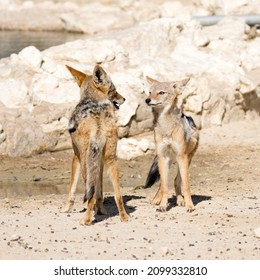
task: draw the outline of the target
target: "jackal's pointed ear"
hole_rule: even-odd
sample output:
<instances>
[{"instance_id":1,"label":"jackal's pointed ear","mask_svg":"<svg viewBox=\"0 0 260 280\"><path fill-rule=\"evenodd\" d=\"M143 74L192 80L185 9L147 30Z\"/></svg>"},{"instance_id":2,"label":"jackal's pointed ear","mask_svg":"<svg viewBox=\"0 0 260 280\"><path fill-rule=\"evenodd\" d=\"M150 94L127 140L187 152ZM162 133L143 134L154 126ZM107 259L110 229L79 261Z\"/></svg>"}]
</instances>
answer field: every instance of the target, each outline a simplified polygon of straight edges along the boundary
<instances>
[{"instance_id":1,"label":"jackal's pointed ear","mask_svg":"<svg viewBox=\"0 0 260 280\"><path fill-rule=\"evenodd\" d=\"M158 81L148 76L146 76L146 79L149 84L158 83Z\"/></svg>"},{"instance_id":2,"label":"jackal's pointed ear","mask_svg":"<svg viewBox=\"0 0 260 280\"><path fill-rule=\"evenodd\" d=\"M110 80L109 76L108 75L105 71L100 65L96 65L94 68L93 73L93 80L96 86L98 87L103 86L107 84L109 84Z\"/></svg>"},{"instance_id":3,"label":"jackal's pointed ear","mask_svg":"<svg viewBox=\"0 0 260 280\"><path fill-rule=\"evenodd\" d=\"M186 86L190 79L190 77L186 77L188 78L183 79L181 82L183 86Z\"/></svg>"},{"instance_id":4,"label":"jackal's pointed ear","mask_svg":"<svg viewBox=\"0 0 260 280\"><path fill-rule=\"evenodd\" d=\"M80 87L83 82L87 76L86 74L79 71L67 65L66 66L66 67L70 72L74 78L78 85Z\"/></svg>"},{"instance_id":5,"label":"jackal's pointed ear","mask_svg":"<svg viewBox=\"0 0 260 280\"><path fill-rule=\"evenodd\" d=\"M173 83L173 87L176 88L182 89L183 87L187 85L187 84L190 79L189 77L184 79L180 81L178 81Z\"/></svg>"}]
</instances>

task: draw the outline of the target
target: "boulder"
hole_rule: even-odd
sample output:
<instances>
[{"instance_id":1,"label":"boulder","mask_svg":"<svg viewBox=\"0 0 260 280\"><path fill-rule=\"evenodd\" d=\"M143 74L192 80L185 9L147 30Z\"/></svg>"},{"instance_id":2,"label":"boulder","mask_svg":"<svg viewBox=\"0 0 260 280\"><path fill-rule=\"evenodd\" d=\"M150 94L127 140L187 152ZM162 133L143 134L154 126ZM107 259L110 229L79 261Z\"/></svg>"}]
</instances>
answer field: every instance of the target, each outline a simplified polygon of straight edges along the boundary
<instances>
[{"instance_id":1,"label":"boulder","mask_svg":"<svg viewBox=\"0 0 260 280\"><path fill-rule=\"evenodd\" d=\"M100 3L92 3L87 5L86 5L76 12L74 11L62 14L61 17L65 29L70 32L80 32L90 34L95 34L101 31L106 31L112 29L125 28L133 25L134 21L133 17L125 11L123 11L117 6L104 5Z\"/></svg>"},{"instance_id":2,"label":"boulder","mask_svg":"<svg viewBox=\"0 0 260 280\"><path fill-rule=\"evenodd\" d=\"M65 66L67 64L83 72L90 73L96 63L101 64L111 77L118 91L125 97L126 101L116 113L118 122L120 140L118 146L118 156L128 159L148 152L154 148L152 139L142 134L153 129L153 117L150 108L144 103L150 89L145 77L150 76L161 81L175 81L191 77L183 93L178 100L178 104L186 114L192 116L199 127L218 125L234 120L255 117L259 117L260 111L259 101L260 39L246 37L248 26L241 20L230 18L224 20L214 27L203 27L193 20L184 21L180 18L158 18L148 21L149 17L154 17L156 4L153 3L144 18L147 22L142 22L127 28L115 30L116 23L111 24L111 31L90 35L85 38L47 49L41 52L33 47L24 48L19 54L0 60L0 105L1 109L0 122L0 153L16 156L63 149L71 147L70 137L67 131L67 122L73 109L79 100L79 88L71 75ZM99 5L102 9L99 13L110 12L115 15L122 9L129 16L128 4L131 11L141 6L140 2L120 2L119 6L105 7ZM170 16L172 11L166 11L172 4L168 3L158 9L159 13ZM72 9L78 9L74 6L64 9L64 14L68 15ZM175 3L181 11L184 4ZM212 1L213 5L216 9L217 1ZM29 9L29 5L23 9Z\"/></svg>"},{"instance_id":3,"label":"boulder","mask_svg":"<svg viewBox=\"0 0 260 280\"><path fill-rule=\"evenodd\" d=\"M39 69L41 65L42 61L42 55L40 51L36 48L34 46L30 46L25 48L18 54L18 55L22 62L23 63L27 64L32 67L35 68Z\"/></svg>"},{"instance_id":4,"label":"boulder","mask_svg":"<svg viewBox=\"0 0 260 280\"><path fill-rule=\"evenodd\" d=\"M13 78L11 78L4 80L0 80L0 89L1 87L0 96L0 102L2 102L6 107L10 108L14 108L27 105L29 101L28 90L27 86L26 86L24 81L12 79Z\"/></svg>"}]
</instances>

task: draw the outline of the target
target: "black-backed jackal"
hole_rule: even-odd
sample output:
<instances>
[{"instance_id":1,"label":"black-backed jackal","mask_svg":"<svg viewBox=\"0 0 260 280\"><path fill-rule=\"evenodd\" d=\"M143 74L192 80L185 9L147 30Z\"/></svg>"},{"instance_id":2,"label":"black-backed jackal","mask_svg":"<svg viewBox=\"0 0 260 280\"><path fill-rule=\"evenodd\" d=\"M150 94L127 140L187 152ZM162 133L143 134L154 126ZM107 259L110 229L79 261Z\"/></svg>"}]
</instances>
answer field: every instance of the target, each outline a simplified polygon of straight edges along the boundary
<instances>
[{"instance_id":1,"label":"black-backed jackal","mask_svg":"<svg viewBox=\"0 0 260 280\"><path fill-rule=\"evenodd\" d=\"M152 203L159 206L159 211L166 211L168 200L168 183L169 167L172 162L176 158L178 169L174 184L177 198L177 204L180 206L186 206L187 211L190 212L194 210L194 206L191 197L189 177L188 169L192 158L197 149L199 141L199 133L192 118L184 115L176 105L178 95L181 94L189 79L186 79L180 82L159 82L147 76L147 80L150 84L150 88L149 97L145 100L147 104L152 107L154 118L154 133L156 148L156 156L149 172L146 182L145 187L149 187L160 178L160 186L154 198ZM182 192L183 191L184 198L183 199Z\"/></svg>"},{"instance_id":2,"label":"black-backed jackal","mask_svg":"<svg viewBox=\"0 0 260 280\"><path fill-rule=\"evenodd\" d=\"M72 168L70 188L68 202L64 212L71 212L75 198L76 187L81 169L81 171L86 190L83 202L87 202L87 208L85 217L82 221L82 224L89 224L92 222L94 205L96 204L96 213L101 214L107 214L103 206L103 172L104 164L107 165L108 172L114 188L115 194L115 200L118 208L121 221L128 221L128 216L125 210L119 186L119 177L116 154L118 136L114 110L118 108L125 100L117 91L110 78L101 66L96 65L93 71L93 75L87 75L68 66L67 67L75 79L80 88L80 92L81 96L80 101L74 110L71 116L68 127L72 141L74 156L72 162Z\"/></svg>"}]
</instances>

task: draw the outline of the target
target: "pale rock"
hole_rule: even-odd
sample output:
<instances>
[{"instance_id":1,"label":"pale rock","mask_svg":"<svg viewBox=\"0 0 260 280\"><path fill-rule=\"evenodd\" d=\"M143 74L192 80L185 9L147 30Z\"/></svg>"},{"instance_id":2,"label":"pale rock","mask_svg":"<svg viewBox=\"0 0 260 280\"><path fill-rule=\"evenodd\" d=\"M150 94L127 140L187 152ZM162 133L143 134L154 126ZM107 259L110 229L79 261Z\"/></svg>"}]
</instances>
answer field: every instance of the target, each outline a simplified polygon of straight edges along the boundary
<instances>
[{"instance_id":1,"label":"pale rock","mask_svg":"<svg viewBox=\"0 0 260 280\"><path fill-rule=\"evenodd\" d=\"M12 79L8 79L6 80L0 80L0 89L1 87L0 96L0 100L6 107L11 108L16 108L20 106L24 106L28 103L29 99L28 93L28 89L24 82L25 81L16 80Z\"/></svg>"},{"instance_id":2,"label":"pale rock","mask_svg":"<svg viewBox=\"0 0 260 280\"><path fill-rule=\"evenodd\" d=\"M43 102L35 106L34 106L30 112L30 114L35 121L40 125L45 124L45 125L55 123L55 122L60 123L60 120L64 118L69 119L73 110L76 106L77 102L62 104L64 105L44 102ZM63 130L62 126L61 128L58 128L58 132Z\"/></svg>"},{"instance_id":3,"label":"pale rock","mask_svg":"<svg viewBox=\"0 0 260 280\"><path fill-rule=\"evenodd\" d=\"M118 119L118 125L123 127L127 125L129 122L132 116L134 116L138 107L138 101L133 93L129 92L128 91L126 101L121 105L120 109L117 113ZM120 89L124 88L122 87L118 87L118 90L123 93L124 91Z\"/></svg>"},{"instance_id":4,"label":"pale rock","mask_svg":"<svg viewBox=\"0 0 260 280\"><path fill-rule=\"evenodd\" d=\"M200 0L200 4L212 14L215 10L216 12L216 7L218 4L216 3L220 0Z\"/></svg>"},{"instance_id":5,"label":"pale rock","mask_svg":"<svg viewBox=\"0 0 260 280\"><path fill-rule=\"evenodd\" d=\"M47 102L56 104L60 104L68 102L75 102L79 100L79 89L77 85L74 81L69 81L65 83L60 83L60 80L52 75L47 73L43 73L39 74L36 74L33 79L31 88L30 93L31 97L32 95L33 104L38 104L42 102Z\"/></svg>"},{"instance_id":6,"label":"pale rock","mask_svg":"<svg viewBox=\"0 0 260 280\"><path fill-rule=\"evenodd\" d=\"M221 98L214 96L214 98L212 98L208 101L210 102L211 100L210 110L205 112L205 114L203 114L201 121L202 122L202 126L216 125L220 126L224 117L225 109L225 101Z\"/></svg>"},{"instance_id":7,"label":"pale rock","mask_svg":"<svg viewBox=\"0 0 260 280\"><path fill-rule=\"evenodd\" d=\"M193 95L191 96L187 99L187 100L185 104L185 107L184 108L189 111L197 114L201 112L202 110L202 101L201 96L197 95Z\"/></svg>"},{"instance_id":8,"label":"pale rock","mask_svg":"<svg viewBox=\"0 0 260 280\"><path fill-rule=\"evenodd\" d=\"M110 29L125 28L133 25L134 23L132 16L127 14L126 12L121 11L118 7L114 6L103 5L100 3L92 3L82 7L82 8L77 11L69 12L70 13L65 13L60 16L66 30L75 32L82 32L90 34L94 34L98 32L108 30Z\"/></svg>"},{"instance_id":9,"label":"pale rock","mask_svg":"<svg viewBox=\"0 0 260 280\"><path fill-rule=\"evenodd\" d=\"M33 1L27 1L29 0L25 1L22 3L22 8L31 8L35 5ZM50 4L52 4L51 2Z\"/></svg>"},{"instance_id":10,"label":"pale rock","mask_svg":"<svg viewBox=\"0 0 260 280\"><path fill-rule=\"evenodd\" d=\"M182 101L181 100L181 104L183 103L184 112L185 111L187 111L192 112L196 114L201 113L203 109L203 104L208 101L209 101L211 95L210 88L209 84L207 79L203 77L196 78L198 79L191 78L184 90L183 94L179 97Z\"/></svg>"},{"instance_id":11,"label":"pale rock","mask_svg":"<svg viewBox=\"0 0 260 280\"><path fill-rule=\"evenodd\" d=\"M143 139L139 140L135 138L130 137L128 138L123 138L118 141L117 148L117 156L120 158L124 159L129 160L135 157L142 155L149 150L154 150L154 146L153 143L148 143L150 142L146 139Z\"/></svg>"},{"instance_id":12,"label":"pale rock","mask_svg":"<svg viewBox=\"0 0 260 280\"><path fill-rule=\"evenodd\" d=\"M193 40L195 45L199 47L206 47L210 42L210 41L209 37L200 30L195 30Z\"/></svg>"},{"instance_id":13,"label":"pale rock","mask_svg":"<svg viewBox=\"0 0 260 280\"><path fill-rule=\"evenodd\" d=\"M141 152L138 146L138 142L136 139L132 138L123 138L119 140L117 144L117 156L120 158L129 160L132 158L136 157L141 154L139 153Z\"/></svg>"},{"instance_id":14,"label":"pale rock","mask_svg":"<svg viewBox=\"0 0 260 280\"><path fill-rule=\"evenodd\" d=\"M53 59L48 57L48 56L44 54L44 51L43 53L43 62L41 68L44 71L50 73L55 73L53 72L57 71L57 61Z\"/></svg>"},{"instance_id":15,"label":"pale rock","mask_svg":"<svg viewBox=\"0 0 260 280\"><path fill-rule=\"evenodd\" d=\"M5 124L6 139L0 146L0 153L4 153L10 156L29 156L33 154L43 153L44 152L53 149L56 145L58 141L55 137L46 135L35 121L28 111L19 111L12 109L10 109L4 113L6 114L0 116L0 121Z\"/></svg>"},{"instance_id":16,"label":"pale rock","mask_svg":"<svg viewBox=\"0 0 260 280\"><path fill-rule=\"evenodd\" d=\"M7 65L4 63L2 64L0 64L0 75L1 79L8 77L12 73L12 69L11 65Z\"/></svg>"},{"instance_id":17,"label":"pale rock","mask_svg":"<svg viewBox=\"0 0 260 280\"><path fill-rule=\"evenodd\" d=\"M73 66L69 62L67 63L63 61L58 61L48 57L45 54L43 57L44 64L43 62L41 69L59 79L59 80L64 79L71 79L72 77L71 73L70 73L66 67L66 64ZM73 68L77 69L77 65ZM79 65L78 67L80 68Z\"/></svg>"},{"instance_id":18,"label":"pale rock","mask_svg":"<svg viewBox=\"0 0 260 280\"><path fill-rule=\"evenodd\" d=\"M154 143L148 140L149 139L142 138L139 142L139 144L138 144L140 148L143 152L147 152L149 150L154 150L155 148L155 147Z\"/></svg>"},{"instance_id":19,"label":"pale rock","mask_svg":"<svg viewBox=\"0 0 260 280\"><path fill-rule=\"evenodd\" d=\"M179 43L174 50L170 55L172 62L173 66L184 73L187 73L187 75L197 75L207 70L208 68L208 64L211 59L210 55L199 50L194 46L193 45L189 45L185 43ZM187 67L188 64L188 69Z\"/></svg>"},{"instance_id":20,"label":"pale rock","mask_svg":"<svg viewBox=\"0 0 260 280\"><path fill-rule=\"evenodd\" d=\"M260 227L259 227L255 229L254 228L254 233L257 238L260 238Z\"/></svg>"},{"instance_id":21,"label":"pale rock","mask_svg":"<svg viewBox=\"0 0 260 280\"><path fill-rule=\"evenodd\" d=\"M120 8L124 9L128 9L132 7L135 3L137 1L133 0L118 0L118 4L120 7Z\"/></svg>"},{"instance_id":22,"label":"pale rock","mask_svg":"<svg viewBox=\"0 0 260 280\"><path fill-rule=\"evenodd\" d=\"M132 14L135 21L140 22L149 21L160 17L160 12L156 4L152 1L148 1L148 3L144 1L144 5L143 6L141 1L135 1L134 4L134 6L132 10Z\"/></svg>"},{"instance_id":23,"label":"pale rock","mask_svg":"<svg viewBox=\"0 0 260 280\"><path fill-rule=\"evenodd\" d=\"M29 65L30 66L34 68L38 68L41 66L42 60L42 54L38 49L33 46L30 46L23 49L23 50L19 52L18 56L22 61L24 63Z\"/></svg>"},{"instance_id":24,"label":"pale rock","mask_svg":"<svg viewBox=\"0 0 260 280\"><path fill-rule=\"evenodd\" d=\"M259 12L259 4L258 0L236 0L232 1L216 0L200 0L201 5L206 9L212 14L226 15L239 14L243 13L246 14L252 12L256 13L257 9Z\"/></svg>"},{"instance_id":25,"label":"pale rock","mask_svg":"<svg viewBox=\"0 0 260 280\"><path fill-rule=\"evenodd\" d=\"M50 133L58 131L65 132L67 130L68 126L68 119L64 117L63 116L60 120L56 120L51 123L45 124L41 124L42 131L47 134Z\"/></svg>"},{"instance_id":26,"label":"pale rock","mask_svg":"<svg viewBox=\"0 0 260 280\"><path fill-rule=\"evenodd\" d=\"M34 76L32 80L32 83L30 91L30 95L32 96L34 105L35 104L37 104L43 101L46 101L52 103L53 93L54 89L58 87L59 83L59 80L51 74L42 72L35 75Z\"/></svg>"},{"instance_id":27,"label":"pale rock","mask_svg":"<svg viewBox=\"0 0 260 280\"><path fill-rule=\"evenodd\" d=\"M185 6L179 1L169 1L162 3L159 8L160 13L162 17L172 17L179 18L187 20L191 19L190 18L191 13L189 8L187 6L183 7Z\"/></svg>"},{"instance_id":28,"label":"pale rock","mask_svg":"<svg viewBox=\"0 0 260 280\"><path fill-rule=\"evenodd\" d=\"M248 32L249 26L247 25L246 24L244 19L243 18L228 16L221 19L216 25L208 26L210 27L205 27L203 33L204 34L208 37L210 41L215 40L220 40L227 39L231 40L242 39L246 38L245 36Z\"/></svg>"},{"instance_id":29,"label":"pale rock","mask_svg":"<svg viewBox=\"0 0 260 280\"><path fill-rule=\"evenodd\" d=\"M223 1L220 3L224 6L223 7L224 14L232 14L236 13L239 8L245 6L249 5L250 0L237 0L233 1Z\"/></svg>"},{"instance_id":30,"label":"pale rock","mask_svg":"<svg viewBox=\"0 0 260 280\"><path fill-rule=\"evenodd\" d=\"M256 90L256 85L249 79L244 76L240 75L239 79L240 83L239 91L243 94L251 93L252 92Z\"/></svg>"},{"instance_id":31,"label":"pale rock","mask_svg":"<svg viewBox=\"0 0 260 280\"><path fill-rule=\"evenodd\" d=\"M131 75L122 73L115 72L111 77L113 81L113 82L116 86L117 90L121 95L125 97L126 101L120 106L120 110L118 112L117 110L118 121L118 125L123 127L127 125L132 117L133 116L135 115L140 102L139 98L138 97L138 92L142 92L143 90L143 85L140 79L136 78Z\"/></svg>"},{"instance_id":32,"label":"pale rock","mask_svg":"<svg viewBox=\"0 0 260 280\"><path fill-rule=\"evenodd\" d=\"M117 112L119 137L136 136L128 139L124 138L119 140L118 149L119 156L127 159L147 153L153 148L154 141L146 136L139 137L142 132L153 129L153 117L150 108L144 103L149 91L149 86L145 79L147 75L161 81L176 81L187 77L191 78L178 102L185 112L193 117L198 125L202 127L221 124L239 118L259 117L259 92L260 38L254 38L246 41L247 25L240 20L226 19L214 27L202 27L195 21L184 22L180 19L162 18L146 22L138 23L130 28L97 34L45 50L36 64L28 62L27 50L0 61L1 86L0 99L1 114L0 121L4 128L0 134L0 153L19 156L71 147L70 138L66 128L69 117L79 100L79 87L65 66L67 64L83 72L91 74L95 63L100 62L111 77L119 93L125 97L126 101ZM157 16L159 8L153 3L143 18L143 22L151 16ZM134 1L132 8L123 9L122 16L142 6L141 2ZM217 2L212 1L213 9L217 10L221 8ZM117 13L121 8L111 6L111 13ZM61 9L63 13L71 13L71 7ZM48 8L55 9L61 4L50 4ZM135 16L140 17L143 10L141 8ZM48 3L40 7L47 7ZM23 12L28 11L25 7Z\"/></svg>"},{"instance_id":33,"label":"pale rock","mask_svg":"<svg viewBox=\"0 0 260 280\"><path fill-rule=\"evenodd\" d=\"M10 9L16 6L16 1L14 0L0 0L0 8L4 9L4 8L8 7Z\"/></svg>"},{"instance_id":34,"label":"pale rock","mask_svg":"<svg viewBox=\"0 0 260 280\"><path fill-rule=\"evenodd\" d=\"M240 59L243 67L246 71L250 71L256 69L258 69L260 64L260 54L259 49L260 41L260 37L258 37L253 40L249 41L246 43L246 47L242 50L241 51Z\"/></svg>"}]
</instances>

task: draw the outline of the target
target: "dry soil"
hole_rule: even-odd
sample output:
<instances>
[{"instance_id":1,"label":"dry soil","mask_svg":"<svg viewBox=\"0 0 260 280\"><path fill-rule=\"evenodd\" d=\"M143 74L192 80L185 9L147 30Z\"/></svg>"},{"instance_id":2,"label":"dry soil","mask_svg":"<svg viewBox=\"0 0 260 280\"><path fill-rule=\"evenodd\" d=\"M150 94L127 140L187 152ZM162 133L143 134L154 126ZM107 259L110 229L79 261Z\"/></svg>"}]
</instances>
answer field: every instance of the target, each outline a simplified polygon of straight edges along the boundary
<instances>
[{"instance_id":1,"label":"dry soil","mask_svg":"<svg viewBox=\"0 0 260 280\"><path fill-rule=\"evenodd\" d=\"M105 204L110 216L97 216L91 226L82 226L78 223L83 216L82 209L83 186L80 181L77 198L73 212L69 214L60 212L66 203L70 174L71 150L34 156L29 158L20 158L0 157L0 237L0 259L184 259L260 259L260 239L255 236L254 230L260 226L260 121L234 123L219 127L202 130L200 145L190 168L190 174L192 197L196 207L196 213L186 213L185 208L176 206L173 184L175 169L173 165L171 175L171 185L168 211L163 213L155 211L157 207L150 204L159 184L145 190L139 187L145 183L146 176L154 156L150 154L128 161L119 160L121 186L127 212L131 215L129 222L124 223L120 222L114 200L112 188L107 178L105 178Z\"/></svg>"}]
</instances>

